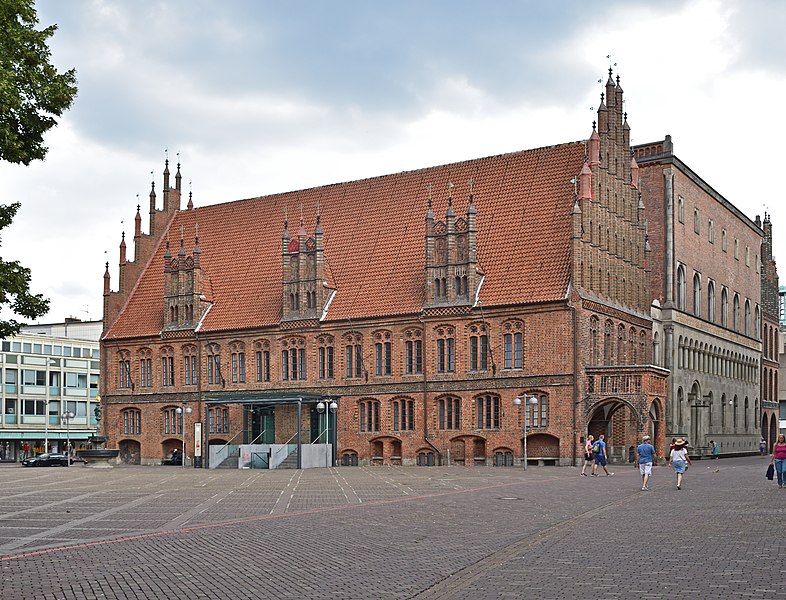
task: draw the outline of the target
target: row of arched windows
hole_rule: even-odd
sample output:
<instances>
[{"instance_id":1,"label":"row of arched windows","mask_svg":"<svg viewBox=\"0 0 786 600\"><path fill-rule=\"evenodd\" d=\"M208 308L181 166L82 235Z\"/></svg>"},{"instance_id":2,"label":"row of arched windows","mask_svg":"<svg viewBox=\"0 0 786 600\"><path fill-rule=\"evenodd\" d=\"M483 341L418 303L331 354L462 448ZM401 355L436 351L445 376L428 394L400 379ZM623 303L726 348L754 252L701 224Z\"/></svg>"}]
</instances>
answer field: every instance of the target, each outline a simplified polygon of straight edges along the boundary
<instances>
[{"instance_id":1,"label":"row of arched windows","mask_svg":"<svg viewBox=\"0 0 786 600\"><path fill-rule=\"evenodd\" d=\"M765 366L762 370L762 396L763 400L777 402L779 401L779 396L778 392L779 388L779 382L778 380L779 374L777 369L773 369Z\"/></svg>"},{"instance_id":2,"label":"row of arched windows","mask_svg":"<svg viewBox=\"0 0 786 600\"><path fill-rule=\"evenodd\" d=\"M601 333L601 321L593 315L590 319L589 328L589 343L590 365L604 365L643 364L647 363L647 334L646 330L629 327L622 323L615 325L611 319L607 319L603 324Z\"/></svg>"},{"instance_id":3,"label":"row of arched windows","mask_svg":"<svg viewBox=\"0 0 786 600\"><path fill-rule=\"evenodd\" d=\"M182 412L178 412L178 407L169 406L163 408L160 413L160 433L166 435L183 435L183 421ZM209 433L226 433L230 431L229 409L225 407L213 407L208 409L207 414L208 421L207 425ZM126 408L121 411L122 431L125 436L138 436L142 434L142 417L141 410L137 408Z\"/></svg>"},{"instance_id":4,"label":"row of arched windows","mask_svg":"<svg viewBox=\"0 0 786 600\"><path fill-rule=\"evenodd\" d=\"M778 362L779 360L778 329L777 327L767 323L763 324L763 333L762 337L763 345L763 358Z\"/></svg>"},{"instance_id":5,"label":"row of arched windows","mask_svg":"<svg viewBox=\"0 0 786 600\"><path fill-rule=\"evenodd\" d=\"M339 342L330 334L319 335L312 343L304 336L289 336L278 339L279 353L277 358L271 355L272 343L266 339L253 342L254 351L251 356L246 356L246 343L238 340L228 344L229 353L217 343L208 343L204 351L204 383L210 385L247 384L247 369L252 368L252 379L257 382L270 382L276 365L280 381L306 380L310 376L324 380L334 379L337 375L336 362L337 347L344 361L343 374L348 379L367 377L371 374L382 377L396 375L418 375L423 373L425 358L430 355L436 373L455 373L459 367L456 328L450 324L435 327L433 349L427 354L421 329L407 329L398 344L392 331L380 330L372 333L371 360L367 362L364 334L351 331L342 335ZM177 352L172 345L163 346L155 359L150 348L140 348L133 358L129 350L122 349L117 352L117 383L119 388L134 390L138 387L152 387L154 370L157 365L156 378L164 386L173 386L180 382L185 386L198 385L200 371L197 345L186 344ZM472 323L466 326L465 349L461 354L467 372L481 372L498 368L509 370L524 368L524 326L522 321L512 320L503 323L496 348L492 343L490 324L485 322ZM500 353L495 357L494 348ZM309 365L316 358L316 365Z\"/></svg>"},{"instance_id":6,"label":"row of arched windows","mask_svg":"<svg viewBox=\"0 0 786 600\"><path fill-rule=\"evenodd\" d=\"M508 428L546 429L549 424L549 401L547 395L539 392L522 394L521 399L528 399L517 404L511 400L505 401L496 393L483 393L467 399L452 395L446 395L435 400L432 405L432 417L436 429L446 431L473 430L496 430ZM372 397L358 401L357 419L358 431L368 433L376 433L382 431L410 431L415 429L415 401L408 398L395 398L385 403ZM510 420L504 423L505 414Z\"/></svg>"},{"instance_id":7,"label":"row of arched windows","mask_svg":"<svg viewBox=\"0 0 786 600\"><path fill-rule=\"evenodd\" d=\"M729 308L729 289L725 286L721 286L720 299L720 314L719 325L758 338L761 334L761 313L759 305L752 307L750 299L745 299L743 305L739 293L734 293L731 301L732 305L730 315ZM705 312L704 295L702 287L702 277L700 273L694 271L692 286L692 314L697 317L704 318L713 323L718 322L716 312L717 304L716 283L710 278L707 283L706 302L706 314ZM676 305L679 310L688 311L686 269L684 265L680 264L677 269L676 290Z\"/></svg>"}]
</instances>

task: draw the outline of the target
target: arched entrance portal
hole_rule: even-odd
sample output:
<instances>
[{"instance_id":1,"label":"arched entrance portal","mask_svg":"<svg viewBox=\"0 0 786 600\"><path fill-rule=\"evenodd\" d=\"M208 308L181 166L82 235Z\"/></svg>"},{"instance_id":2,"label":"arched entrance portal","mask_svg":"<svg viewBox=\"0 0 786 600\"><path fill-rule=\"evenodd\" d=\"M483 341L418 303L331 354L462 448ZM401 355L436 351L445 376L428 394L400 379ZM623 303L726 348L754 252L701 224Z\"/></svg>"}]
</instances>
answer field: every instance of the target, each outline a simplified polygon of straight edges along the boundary
<instances>
[{"instance_id":1,"label":"arched entrance portal","mask_svg":"<svg viewBox=\"0 0 786 600\"><path fill-rule=\"evenodd\" d=\"M640 437L646 432L650 434L656 442L656 451L661 452L657 445L661 435L662 421L662 408L658 400L653 402L647 414L647 423L643 423L638 413L626 402L618 398L609 398L601 402L591 410L586 433L598 439L600 435L604 435L607 446L607 452L610 462L619 463L632 462L635 458L635 448L640 442Z\"/></svg>"}]
</instances>

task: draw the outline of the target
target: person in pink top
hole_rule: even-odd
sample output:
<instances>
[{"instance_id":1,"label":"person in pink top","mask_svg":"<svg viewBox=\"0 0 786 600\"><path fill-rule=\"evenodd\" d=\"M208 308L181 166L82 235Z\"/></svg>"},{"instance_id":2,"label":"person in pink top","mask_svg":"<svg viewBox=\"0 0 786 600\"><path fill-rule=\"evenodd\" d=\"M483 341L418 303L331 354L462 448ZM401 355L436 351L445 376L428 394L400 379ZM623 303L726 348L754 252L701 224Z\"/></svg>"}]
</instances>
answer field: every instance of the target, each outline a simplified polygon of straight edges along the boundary
<instances>
[{"instance_id":1,"label":"person in pink top","mask_svg":"<svg viewBox=\"0 0 786 600\"><path fill-rule=\"evenodd\" d=\"M773 464L777 475L778 488L783 488L786 483L786 477L784 473L786 470L786 438L783 433L778 436L776 443L773 446L773 450L770 464Z\"/></svg>"},{"instance_id":2,"label":"person in pink top","mask_svg":"<svg viewBox=\"0 0 786 600\"><path fill-rule=\"evenodd\" d=\"M588 435L585 442L584 447L584 464L581 471L580 475L586 477L587 475L585 471L587 467L593 465L593 451L594 435Z\"/></svg>"}]
</instances>

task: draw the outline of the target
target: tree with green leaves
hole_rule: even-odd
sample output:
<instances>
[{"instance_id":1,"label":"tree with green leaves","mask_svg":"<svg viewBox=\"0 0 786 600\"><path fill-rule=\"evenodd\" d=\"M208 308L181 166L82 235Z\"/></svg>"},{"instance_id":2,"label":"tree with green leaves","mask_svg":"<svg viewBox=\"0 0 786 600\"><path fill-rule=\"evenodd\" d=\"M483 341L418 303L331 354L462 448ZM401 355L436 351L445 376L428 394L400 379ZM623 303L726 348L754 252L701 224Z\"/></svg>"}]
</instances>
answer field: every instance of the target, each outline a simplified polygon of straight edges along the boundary
<instances>
[{"instance_id":1,"label":"tree with green leaves","mask_svg":"<svg viewBox=\"0 0 786 600\"><path fill-rule=\"evenodd\" d=\"M6 261L0 258L0 307L7 307L16 315L32 319L45 315L49 308L49 300L44 298L41 294L32 294L29 289L30 275L30 270L24 267L17 261ZM10 205L0 205L0 231L10 224L20 205L18 202ZM0 337L7 337L18 332L22 324L14 319L0 320Z\"/></svg>"},{"instance_id":2,"label":"tree with green leaves","mask_svg":"<svg viewBox=\"0 0 786 600\"><path fill-rule=\"evenodd\" d=\"M76 74L74 68L60 74L50 61L50 51L47 42L57 29L56 24L37 31L38 17L32 0L0 0L0 160L27 165L33 160L44 159L48 148L44 145L43 135L57 123L56 118L70 107L76 94Z\"/></svg>"},{"instance_id":3,"label":"tree with green leaves","mask_svg":"<svg viewBox=\"0 0 786 600\"><path fill-rule=\"evenodd\" d=\"M75 69L59 73L50 61L51 54L47 42L57 29L56 25L37 30L38 17L33 0L0 0L0 160L17 164L29 165L31 161L44 159L47 149L42 136L57 123L57 118L70 107L77 92ZM48 311L49 301L39 294L32 294L29 289L30 271L15 261L8 262L0 259L0 308L7 308L16 315L32 319L42 316ZM9 205L0 205L0 230L10 225L20 206L17 201ZM0 338L19 332L21 324L13 319L0 321Z\"/></svg>"}]
</instances>

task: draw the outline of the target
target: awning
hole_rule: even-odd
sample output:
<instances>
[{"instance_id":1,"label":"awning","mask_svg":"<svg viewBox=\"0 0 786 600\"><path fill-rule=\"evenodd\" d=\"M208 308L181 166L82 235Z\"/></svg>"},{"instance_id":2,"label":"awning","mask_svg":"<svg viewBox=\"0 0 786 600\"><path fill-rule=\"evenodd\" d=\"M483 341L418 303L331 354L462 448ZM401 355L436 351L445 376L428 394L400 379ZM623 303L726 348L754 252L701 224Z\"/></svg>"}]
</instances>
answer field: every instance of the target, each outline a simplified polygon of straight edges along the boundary
<instances>
[{"instance_id":1,"label":"awning","mask_svg":"<svg viewBox=\"0 0 786 600\"><path fill-rule=\"evenodd\" d=\"M0 439L5 440L43 440L47 437L43 431L18 431L0 430ZM48 440L68 439L75 440L85 440L95 432L71 431L67 437L66 432L56 431L50 431L48 434Z\"/></svg>"},{"instance_id":2,"label":"awning","mask_svg":"<svg viewBox=\"0 0 786 600\"><path fill-rule=\"evenodd\" d=\"M210 405L221 404L259 404L282 405L297 404L298 402L307 403L316 403L320 401L331 400L339 397L312 393L285 395L273 393L247 392L210 392L203 395L206 404Z\"/></svg>"}]
</instances>

